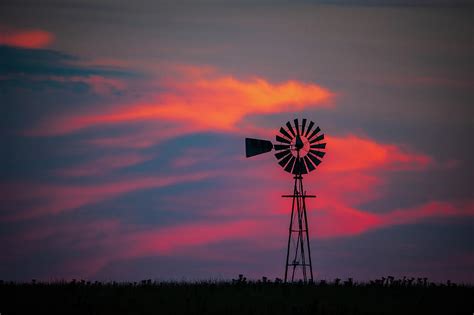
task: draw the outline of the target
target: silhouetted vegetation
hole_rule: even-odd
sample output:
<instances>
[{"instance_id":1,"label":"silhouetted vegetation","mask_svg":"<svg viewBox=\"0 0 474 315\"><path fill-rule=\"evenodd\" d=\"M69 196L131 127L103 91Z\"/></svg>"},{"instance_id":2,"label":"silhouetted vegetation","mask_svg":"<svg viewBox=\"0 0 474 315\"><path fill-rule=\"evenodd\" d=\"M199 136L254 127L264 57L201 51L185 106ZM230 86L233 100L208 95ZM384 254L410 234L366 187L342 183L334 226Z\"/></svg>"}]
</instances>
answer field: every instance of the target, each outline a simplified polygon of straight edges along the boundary
<instances>
[{"instance_id":1,"label":"silhouetted vegetation","mask_svg":"<svg viewBox=\"0 0 474 315\"><path fill-rule=\"evenodd\" d=\"M337 279L331 282L323 281L308 284L300 283L285 284L281 279L270 280L265 277L257 281L248 281L242 274L238 278L228 282L211 281L199 282L156 282L149 280L131 283L109 283L78 281L49 283L33 281L29 283L0 282L0 311L1 315L21 314L206 314L388 314L472 314L474 310L474 287L467 285L459 285L449 282L445 284L430 283L426 278L410 278L396 279L389 277L365 283L357 283L350 278L344 281Z\"/></svg>"}]
</instances>

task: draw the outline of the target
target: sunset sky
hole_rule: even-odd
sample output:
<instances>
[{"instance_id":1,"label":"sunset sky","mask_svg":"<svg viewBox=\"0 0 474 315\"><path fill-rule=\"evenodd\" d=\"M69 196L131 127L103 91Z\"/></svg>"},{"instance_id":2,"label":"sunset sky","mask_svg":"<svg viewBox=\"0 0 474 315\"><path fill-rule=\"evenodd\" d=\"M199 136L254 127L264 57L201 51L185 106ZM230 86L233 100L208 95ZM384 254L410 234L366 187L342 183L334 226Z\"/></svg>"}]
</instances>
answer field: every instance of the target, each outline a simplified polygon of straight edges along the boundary
<instances>
[{"instance_id":1,"label":"sunset sky","mask_svg":"<svg viewBox=\"0 0 474 315\"><path fill-rule=\"evenodd\" d=\"M242 273L250 278L283 277L291 201L280 196L292 192L292 177L279 166L272 153L245 159L244 137L273 140L280 126L297 117L315 121L326 135L327 153L317 170L304 177L306 191L318 197L307 202L315 280L353 277L362 281L384 276L427 277L434 281L474 282L474 144L474 6L468 1L407 1L403 0L301 1L232 0L208 1L65 1L3 0L0 4L0 279L17 281L75 279L134 281L143 279L176 280L230 279Z\"/></svg>"}]
</instances>

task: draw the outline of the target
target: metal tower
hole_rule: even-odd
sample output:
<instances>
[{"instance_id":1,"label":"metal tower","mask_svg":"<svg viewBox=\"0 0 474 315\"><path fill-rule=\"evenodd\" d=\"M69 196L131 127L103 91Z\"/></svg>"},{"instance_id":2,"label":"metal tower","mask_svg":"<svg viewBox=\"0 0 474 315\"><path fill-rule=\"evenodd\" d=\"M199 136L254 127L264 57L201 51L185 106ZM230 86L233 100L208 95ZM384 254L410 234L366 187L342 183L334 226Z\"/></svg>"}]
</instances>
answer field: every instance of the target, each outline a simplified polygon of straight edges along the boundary
<instances>
[{"instance_id":1,"label":"metal tower","mask_svg":"<svg viewBox=\"0 0 474 315\"><path fill-rule=\"evenodd\" d=\"M308 281L313 282L313 273L312 266L310 245L308 223L306 209L306 198L315 198L315 195L307 195L303 187L303 178L301 174L296 174L294 177L294 187L292 195L283 195L284 198L292 198L292 207L290 219L288 242L287 249L284 281L287 282L289 273L292 283L295 279L295 274L298 278L298 268L300 268L301 276L304 282ZM308 277L307 269L309 269L309 275Z\"/></svg>"},{"instance_id":2,"label":"metal tower","mask_svg":"<svg viewBox=\"0 0 474 315\"><path fill-rule=\"evenodd\" d=\"M288 244L287 248L284 281L294 281L299 278L305 282L313 282L313 275L310 244L306 205L306 198L314 198L317 196L311 195L307 195L303 185L303 175L313 171L320 163L325 154L322 150L326 148L326 143L321 143L324 138L324 134L317 134L321 131L319 127L313 129L314 121L310 122L306 129L307 120L303 118L301 126L298 122L298 119L294 119L294 129L290 122L285 123L287 128L281 127L276 137L278 144L272 144L271 141L258 139L246 138L246 157L250 157L264 153L269 152L273 149L278 152L275 155L281 167L287 172L293 174L294 183L293 194L289 195L283 195L284 198L292 198L292 206L289 229Z\"/></svg>"}]
</instances>

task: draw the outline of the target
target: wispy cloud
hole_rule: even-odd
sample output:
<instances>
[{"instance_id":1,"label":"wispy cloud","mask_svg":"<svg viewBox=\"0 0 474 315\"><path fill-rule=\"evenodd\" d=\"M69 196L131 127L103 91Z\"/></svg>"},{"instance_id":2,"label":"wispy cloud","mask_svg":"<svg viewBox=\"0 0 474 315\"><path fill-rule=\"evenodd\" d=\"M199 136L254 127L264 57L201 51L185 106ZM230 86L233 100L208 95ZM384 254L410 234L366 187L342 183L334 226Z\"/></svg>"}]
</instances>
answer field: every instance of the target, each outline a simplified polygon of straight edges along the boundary
<instances>
[{"instance_id":1,"label":"wispy cloud","mask_svg":"<svg viewBox=\"0 0 474 315\"><path fill-rule=\"evenodd\" d=\"M133 191L150 188L157 188L175 184L182 182L198 181L213 175L209 173L198 173L168 177L151 176L125 179L101 184L81 185L52 185L37 183L2 183L2 187L3 191L8 193L0 200L5 204L6 209L0 218L0 221L13 221L29 219L69 211L128 193ZM26 206L17 204L27 204Z\"/></svg>"},{"instance_id":2,"label":"wispy cloud","mask_svg":"<svg viewBox=\"0 0 474 315\"><path fill-rule=\"evenodd\" d=\"M135 153L129 153L125 154L119 154L104 156L89 162L83 163L78 165L60 169L54 172L60 176L69 177L77 177L96 176L100 176L112 171L141 163L148 160L152 159L152 156L148 156Z\"/></svg>"},{"instance_id":3,"label":"wispy cloud","mask_svg":"<svg viewBox=\"0 0 474 315\"><path fill-rule=\"evenodd\" d=\"M140 102L118 105L111 109L103 110L97 109L90 113L71 113L65 116L48 119L26 133L32 136L50 136L66 134L91 127L143 121L168 121L185 124L194 131L211 130L215 131L219 130L229 131L234 129L237 123L247 115L276 113L292 110L302 110L308 108L331 108L334 93L316 84L296 81L290 81L273 84L263 78L239 79L232 76L218 74L204 75L207 71L191 68L187 67L184 76L178 80L170 78L157 84L163 92L146 97L152 101Z\"/></svg>"}]
</instances>

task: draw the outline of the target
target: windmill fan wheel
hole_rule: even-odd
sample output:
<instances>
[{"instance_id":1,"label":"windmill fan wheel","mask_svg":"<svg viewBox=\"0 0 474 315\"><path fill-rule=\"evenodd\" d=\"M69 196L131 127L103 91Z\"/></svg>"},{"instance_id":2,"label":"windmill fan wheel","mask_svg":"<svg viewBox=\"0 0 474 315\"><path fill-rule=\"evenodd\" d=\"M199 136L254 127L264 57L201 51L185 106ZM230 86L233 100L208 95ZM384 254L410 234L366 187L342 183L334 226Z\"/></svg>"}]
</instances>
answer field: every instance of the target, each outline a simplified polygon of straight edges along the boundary
<instances>
[{"instance_id":1,"label":"windmill fan wheel","mask_svg":"<svg viewBox=\"0 0 474 315\"><path fill-rule=\"evenodd\" d=\"M320 127L313 128L315 123L311 120L307 126L307 120L303 119L300 126L298 119L294 119L293 125L288 121L285 126L281 127L276 137L277 144L274 145L274 149L278 152L275 155L281 167L287 172L294 174L306 174L314 170L320 163L325 154L326 143L321 143L324 139L324 134L320 133Z\"/></svg>"}]
</instances>

